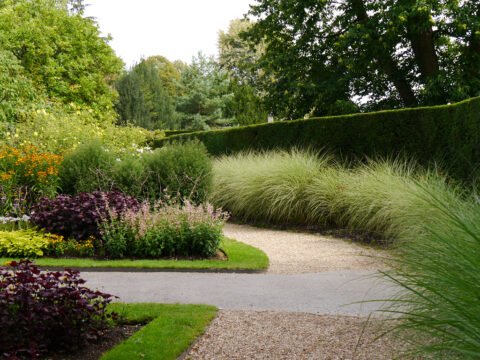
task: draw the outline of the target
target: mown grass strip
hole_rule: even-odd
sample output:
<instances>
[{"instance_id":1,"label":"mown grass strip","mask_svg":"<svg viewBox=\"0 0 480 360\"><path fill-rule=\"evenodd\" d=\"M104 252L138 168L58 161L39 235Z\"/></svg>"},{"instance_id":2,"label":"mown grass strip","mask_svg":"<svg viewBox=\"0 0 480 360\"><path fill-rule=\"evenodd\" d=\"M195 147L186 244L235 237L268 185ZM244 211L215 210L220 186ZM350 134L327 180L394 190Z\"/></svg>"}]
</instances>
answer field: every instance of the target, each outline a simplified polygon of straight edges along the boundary
<instances>
[{"instance_id":1,"label":"mown grass strip","mask_svg":"<svg viewBox=\"0 0 480 360\"><path fill-rule=\"evenodd\" d=\"M71 259L59 258L41 258L35 259L36 265L44 267L94 268L110 268L155 269L190 269L195 270L209 269L248 270L259 270L268 268L269 260L264 252L256 248L232 239L223 238L221 248L226 254L229 259L225 261L217 260L196 260L192 261L188 260L131 260L127 259L121 260L97 260L85 258L75 258ZM0 264L10 261L20 259L4 258L0 258Z\"/></svg>"},{"instance_id":2,"label":"mown grass strip","mask_svg":"<svg viewBox=\"0 0 480 360\"><path fill-rule=\"evenodd\" d=\"M137 359L164 360L175 359L186 350L196 337L202 334L207 326L216 315L218 310L215 306L199 305L161 304L146 303L130 304L116 303L109 305L110 310L118 313L129 322L138 323L150 322L139 331L103 355L100 360L126 360Z\"/></svg>"}]
</instances>

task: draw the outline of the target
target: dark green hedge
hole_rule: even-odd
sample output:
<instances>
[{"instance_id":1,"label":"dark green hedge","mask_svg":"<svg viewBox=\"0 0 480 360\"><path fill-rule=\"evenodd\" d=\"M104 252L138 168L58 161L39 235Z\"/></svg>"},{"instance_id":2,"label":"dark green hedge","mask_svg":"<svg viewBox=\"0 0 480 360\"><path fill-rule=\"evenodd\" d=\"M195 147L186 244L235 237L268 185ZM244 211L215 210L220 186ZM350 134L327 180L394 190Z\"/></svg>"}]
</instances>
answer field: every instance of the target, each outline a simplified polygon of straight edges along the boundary
<instances>
[{"instance_id":1,"label":"dark green hedge","mask_svg":"<svg viewBox=\"0 0 480 360\"><path fill-rule=\"evenodd\" d=\"M406 154L424 165L429 165L433 161L440 161L453 176L465 179L471 179L478 166L480 158L480 97L450 105L386 111L372 113L279 122L226 129L171 136L167 139L158 139L154 141L153 147L162 147L167 141L177 140L182 141L197 138L205 144L209 152L213 155L227 154L247 149L263 150L278 148L289 148L293 146L323 149L346 158L385 157Z\"/></svg>"}]
</instances>

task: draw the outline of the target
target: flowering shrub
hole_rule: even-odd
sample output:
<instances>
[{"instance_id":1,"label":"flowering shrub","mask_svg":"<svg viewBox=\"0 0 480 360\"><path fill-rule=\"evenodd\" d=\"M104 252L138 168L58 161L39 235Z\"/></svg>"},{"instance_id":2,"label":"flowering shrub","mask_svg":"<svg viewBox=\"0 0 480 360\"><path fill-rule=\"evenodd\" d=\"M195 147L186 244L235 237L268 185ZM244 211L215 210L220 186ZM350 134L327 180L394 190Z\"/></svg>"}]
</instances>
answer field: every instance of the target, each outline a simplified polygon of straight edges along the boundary
<instances>
[{"instance_id":1,"label":"flowering shrub","mask_svg":"<svg viewBox=\"0 0 480 360\"><path fill-rule=\"evenodd\" d=\"M82 241L77 241L73 239L64 239L63 236L51 235L51 239L48 244L47 249L47 254L53 256L58 257L62 256L81 257L93 257L95 254L95 243L98 241L92 235L89 239Z\"/></svg>"},{"instance_id":2,"label":"flowering shrub","mask_svg":"<svg viewBox=\"0 0 480 360\"><path fill-rule=\"evenodd\" d=\"M128 256L142 258L157 258L163 256L194 256L209 257L214 256L219 247L222 234L222 227L228 218L228 214L214 208L210 204L202 205L195 205L186 200L183 205L177 203L169 204L159 201L152 208L148 202L144 202L139 209L130 209L118 214L113 208L107 217L102 218L101 226L106 254L113 258Z\"/></svg>"},{"instance_id":3,"label":"flowering shrub","mask_svg":"<svg viewBox=\"0 0 480 360\"><path fill-rule=\"evenodd\" d=\"M85 193L74 196L66 195L59 195L53 199L43 198L36 204L32 207L31 222L50 233L60 235L66 238L74 237L77 240L87 240L91 235L100 239L100 233L98 225L101 218L108 217L107 202L109 208L117 213L121 213L127 209L137 209L139 205L137 200L131 197L128 197L119 192L110 192L104 193L98 192L94 192L90 194Z\"/></svg>"},{"instance_id":4,"label":"flowering shrub","mask_svg":"<svg viewBox=\"0 0 480 360\"><path fill-rule=\"evenodd\" d=\"M31 146L25 146L20 148L16 148L3 145L0 149L0 196L2 201L0 207L0 214L8 216L20 216L26 212L27 205L36 201L40 196L51 196L55 194L58 181L58 167L62 159L62 156L39 152L38 148Z\"/></svg>"},{"instance_id":5,"label":"flowering shrub","mask_svg":"<svg viewBox=\"0 0 480 360\"><path fill-rule=\"evenodd\" d=\"M65 349L70 350L76 348L86 341L95 340L102 335L102 331L108 328L108 319L117 316L106 312L106 305L111 302L113 296L96 291L92 291L81 285L86 282L79 277L79 272L67 269L63 272L41 272L30 260L23 260L18 263L13 261L6 267L0 267L0 350L7 358L18 359L27 356L34 359L39 358L41 354L53 350Z\"/></svg>"}]
</instances>

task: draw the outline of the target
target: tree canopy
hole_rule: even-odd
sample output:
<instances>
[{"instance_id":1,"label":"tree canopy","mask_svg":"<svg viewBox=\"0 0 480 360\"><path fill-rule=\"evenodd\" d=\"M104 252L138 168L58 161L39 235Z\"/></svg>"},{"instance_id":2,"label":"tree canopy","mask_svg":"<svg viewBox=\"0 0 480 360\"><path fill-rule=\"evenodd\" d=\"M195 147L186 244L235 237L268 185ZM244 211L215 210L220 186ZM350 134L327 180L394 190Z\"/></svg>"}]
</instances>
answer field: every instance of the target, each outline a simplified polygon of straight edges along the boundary
<instances>
[{"instance_id":1,"label":"tree canopy","mask_svg":"<svg viewBox=\"0 0 480 360\"><path fill-rule=\"evenodd\" d=\"M473 0L291 0L258 0L249 13L258 19L245 36L252 42L266 41L265 52L260 60L260 66L273 81L264 83L267 103L276 113L289 117L300 117L308 113L318 115L337 114L359 110L369 110L439 104L456 101L480 94L480 2Z\"/></svg>"},{"instance_id":2,"label":"tree canopy","mask_svg":"<svg viewBox=\"0 0 480 360\"><path fill-rule=\"evenodd\" d=\"M182 124L182 128L200 130L204 130L208 129L212 126L219 126L233 123L233 119L227 117L226 112L229 102L233 99L233 94L230 90L230 77L226 71L220 69L212 57L207 57L200 53L197 58L193 58L192 63L184 67L181 73L181 77L178 83L180 93L185 95L177 98L176 104L176 109L181 118Z\"/></svg>"},{"instance_id":3,"label":"tree canopy","mask_svg":"<svg viewBox=\"0 0 480 360\"><path fill-rule=\"evenodd\" d=\"M93 20L81 17L82 1L73 2L53 0L3 0L0 4L0 48L14 55L23 69L24 75L32 81L36 88L53 98L65 103L74 103L80 106L92 107L100 112L112 107L116 96L110 85L122 68L123 63L108 44L108 38L101 37L98 27ZM76 12L68 10L76 8Z\"/></svg>"},{"instance_id":4,"label":"tree canopy","mask_svg":"<svg viewBox=\"0 0 480 360\"><path fill-rule=\"evenodd\" d=\"M174 129L178 126L175 123L174 109L171 98L164 88L164 82L161 77L157 63L151 60L142 60L119 79L116 85L119 96L116 106L121 122L125 123L131 122L138 126L150 129Z\"/></svg>"}]
</instances>

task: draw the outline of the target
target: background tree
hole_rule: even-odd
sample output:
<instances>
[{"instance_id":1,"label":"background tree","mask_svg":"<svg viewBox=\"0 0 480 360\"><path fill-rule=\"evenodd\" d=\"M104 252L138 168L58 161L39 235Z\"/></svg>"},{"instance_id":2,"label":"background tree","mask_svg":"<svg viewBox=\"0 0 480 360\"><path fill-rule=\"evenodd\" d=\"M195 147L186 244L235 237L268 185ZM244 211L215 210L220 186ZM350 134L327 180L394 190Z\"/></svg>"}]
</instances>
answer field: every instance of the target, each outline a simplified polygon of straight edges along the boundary
<instances>
[{"instance_id":1,"label":"background tree","mask_svg":"<svg viewBox=\"0 0 480 360\"><path fill-rule=\"evenodd\" d=\"M4 0L0 7L0 48L13 54L18 60L23 69L25 76L30 79L38 89L45 92L49 97L57 99L64 103L72 102L80 106L93 107L100 114L112 108L116 95L110 85L122 68L123 64L108 44L109 39L101 38L97 24L93 20L84 18L69 11L67 3L63 1L49 0Z\"/></svg>"},{"instance_id":2,"label":"background tree","mask_svg":"<svg viewBox=\"0 0 480 360\"><path fill-rule=\"evenodd\" d=\"M265 84L266 99L270 108L288 117L298 117L308 113L316 115L338 114L355 111L357 106L362 110L383 109L410 106L440 104L480 95L479 73L480 49L480 2L472 0L461 1L453 0L304 0L300 1L288 0L271 1L267 0L258 0L248 13L260 19L247 32L248 39L255 42L266 41L265 53L260 60L260 65L275 81Z\"/></svg>"},{"instance_id":3,"label":"background tree","mask_svg":"<svg viewBox=\"0 0 480 360\"><path fill-rule=\"evenodd\" d=\"M163 87L174 103L176 97L180 95L178 91L178 87L176 83L180 80L180 69L171 62L166 58L162 56L151 56L146 59L145 62L150 64L156 68L162 81Z\"/></svg>"},{"instance_id":4,"label":"background tree","mask_svg":"<svg viewBox=\"0 0 480 360\"><path fill-rule=\"evenodd\" d=\"M39 93L30 80L24 76L23 69L14 55L10 52L0 49L0 122L5 123L13 123L17 121L19 113L34 108L39 101L44 97Z\"/></svg>"},{"instance_id":5,"label":"background tree","mask_svg":"<svg viewBox=\"0 0 480 360\"><path fill-rule=\"evenodd\" d=\"M228 108L227 112L229 116L234 118L235 124L244 125L266 122L268 114L263 102L263 97L261 91L262 87L261 81L271 81L263 76L266 73L258 66L260 57L263 55L265 46L264 42L259 42L258 44L250 43L240 35L251 29L253 23L245 19L236 19L230 22L228 32L219 31L218 45L219 57L219 64L220 68L227 70L232 79L230 88L234 96Z\"/></svg>"},{"instance_id":6,"label":"background tree","mask_svg":"<svg viewBox=\"0 0 480 360\"><path fill-rule=\"evenodd\" d=\"M180 93L185 95L177 98L176 104L176 109L181 119L181 127L185 129L206 130L212 127L227 125L232 123L233 119L228 117L226 110L234 95L230 92L230 77L226 71L220 69L212 57L207 58L200 53L197 58L193 58L192 63L184 68L181 73L181 77L178 83Z\"/></svg>"},{"instance_id":7,"label":"background tree","mask_svg":"<svg viewBox=\"0 0 480 360\"><path fill-rule=\"evenodd\" d=\"M176 117L174 113L174 108L170 97L164 87L158 66L155 61L142 60L129 71L119 79L116 86L119 96L116 106L121 122L125 123L131 122L138 126L150 129L173 129L177 128Z\"/></svg>"}]
</instances>

